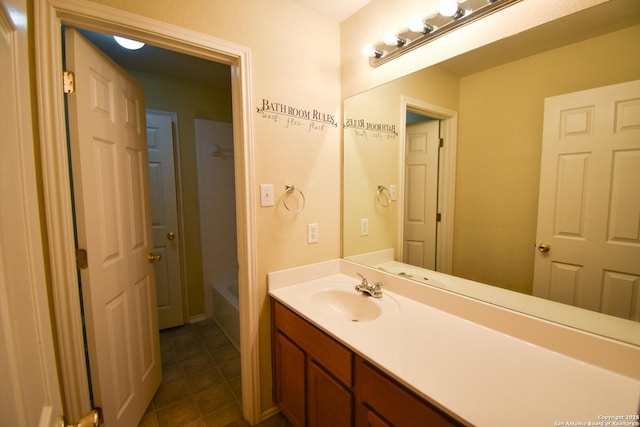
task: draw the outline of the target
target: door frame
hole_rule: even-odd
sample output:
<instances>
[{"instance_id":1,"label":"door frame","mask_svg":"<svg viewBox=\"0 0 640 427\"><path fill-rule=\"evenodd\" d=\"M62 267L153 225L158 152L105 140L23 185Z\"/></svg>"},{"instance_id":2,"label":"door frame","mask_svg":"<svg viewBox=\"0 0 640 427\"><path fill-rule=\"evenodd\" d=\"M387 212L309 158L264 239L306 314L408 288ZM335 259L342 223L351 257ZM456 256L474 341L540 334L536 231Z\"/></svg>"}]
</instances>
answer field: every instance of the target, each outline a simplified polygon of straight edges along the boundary
<instances>
[{"instance_id":1,"label":"door frame","mask_svg":"<svg viewBox=\"0 0 640 427\"><path fill-rule=\"evenodd\" d=\"M406 114L408 110L440 120L440 135L445 141L439 154L438 189L437 211L442 214L441 221L437 224L436 251L436 270L443 273L452 274L453 243L454 223L456 162L457 144L457 122L458 112L420 100L402 95L400 109L401 113L399 131L400 152L399 179L401 191L398 192L398 228L399 232L397 237L398 257L402 261L403 251L404 217L404 200L405 178L404 172L406 141Z\"/></svg>"},{"instance_id":2,"label":"door frame","mask_svg":"<svg viewBox=\"0 0 640 427\"><path fill-rule=\"evenodd\" d=\"M62 89L63 75L61 25L67 25L134 38L167 49L231 65L236 189L236 204L239 270L240 293L239 300L243 308L240 314L242 387L243 415L252 424L261 420L261 413L258 341L259 317L255 225L256 208L252 190L255 186L253 148L254 143L251 108L250 49L204 34L121 10L81 0L34 0L34 16L36 80L44 203L53 304L63 392L67 417L77 419L90 409L89 385L86 367L75 253L74 225L71 195L65 112Z\"/></svg>"}]
</instances>

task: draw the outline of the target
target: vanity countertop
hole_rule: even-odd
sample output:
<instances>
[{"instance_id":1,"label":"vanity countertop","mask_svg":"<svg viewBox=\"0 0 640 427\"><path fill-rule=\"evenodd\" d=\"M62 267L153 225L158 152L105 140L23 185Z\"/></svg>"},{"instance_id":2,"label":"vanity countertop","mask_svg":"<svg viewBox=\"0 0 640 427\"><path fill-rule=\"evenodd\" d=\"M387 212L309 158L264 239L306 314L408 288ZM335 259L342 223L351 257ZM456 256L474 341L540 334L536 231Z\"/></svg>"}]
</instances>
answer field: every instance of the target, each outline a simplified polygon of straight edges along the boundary
<instances>
[{"instance_id":1,"label":"vanity countertop","mask_svg":"<svg viewBox=\"0 0 640 427\"><path fill-rule=\"evenodd\" d=\"M318 294L328 290L339 290L357 295L354 287L361 281L354 275L342 273L339 261L301 268L269 274L269 294L274 298L362 356L414 391L435 402L473 424L480 426L521 425L542 426L570 422L606 422L604 416L637 414L640 397L640 381L578 360L459 317L415 299L416 287L402 278L383 274L390 286L383 287L383 297L378 300L367 296L381 311L377 317L351 320L340 315L316 298Z\"/></svg>"}]
</instances>

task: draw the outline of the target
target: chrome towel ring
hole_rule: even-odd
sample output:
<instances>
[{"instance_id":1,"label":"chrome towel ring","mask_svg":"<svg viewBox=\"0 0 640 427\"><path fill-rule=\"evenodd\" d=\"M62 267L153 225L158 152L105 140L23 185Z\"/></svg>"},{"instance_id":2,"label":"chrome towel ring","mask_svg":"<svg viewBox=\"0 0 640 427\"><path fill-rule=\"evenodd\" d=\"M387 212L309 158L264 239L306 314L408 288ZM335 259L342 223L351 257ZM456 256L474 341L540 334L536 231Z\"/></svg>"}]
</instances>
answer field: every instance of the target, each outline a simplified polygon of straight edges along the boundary
<instances>
[{"instance_id":1,"label":"chrome towel ring","mask_svg":"<svg viewBox=\"0 0 640 427\"><path fill-rule=\"evenodd\" d=\"M286 209L294 213L298 213L302 211L305 207L306 201L304 193L293 185L285 185L285 194L283 199L283 203ZM300 195L302 201L298 209L294 209L290 207L287 203L287 198L297 191Z\"/></svg>"},{"instance_id":2,"label":"chrome towel ring","mask_svg":"<svg viewBox=\"0 0 640 427\"><path fill-rule=\"evenodd\" d=\"M381 206L386 208L390 206L392 200L390 190L385 187L382 185L378 185L376 194L376 198L378 202Z\"/></svg>"}]
</instances>

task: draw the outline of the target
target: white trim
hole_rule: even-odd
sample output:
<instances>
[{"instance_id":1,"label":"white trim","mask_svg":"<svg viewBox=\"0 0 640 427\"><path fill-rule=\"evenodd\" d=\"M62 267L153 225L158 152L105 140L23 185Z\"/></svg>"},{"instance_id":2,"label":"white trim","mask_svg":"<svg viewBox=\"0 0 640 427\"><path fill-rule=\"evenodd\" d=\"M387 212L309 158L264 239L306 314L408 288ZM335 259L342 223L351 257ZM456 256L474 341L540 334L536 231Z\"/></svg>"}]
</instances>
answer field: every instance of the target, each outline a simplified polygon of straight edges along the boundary
<instances>
[{"instance_id":1,"label":"white trim","mask_svg":"<svg viewBox=\"0 0 640 427\"><path fill-rule=\"evenodd\" d=\"M421 114L441 120L441 135L444 139L444 145L440 152L439 178L438 189L438 210L442 215L441 221L437 225L437 250L436 271L451 274L452 270L455 193L455 178L457 143L457 112L407 96L401 96L401 112L399 132L400 152L399 176L400 188L404 189L405 185L404 178L404 170L406 135L406 113L408 108L416 110ZM402 260L403 250L403 225L404 211L403 192L399 192L398 235L398 259Z\"/></svg>"},{"instance_id":2,"label":"white trim","mask_svg":"<svg viewBox=\"0 0 640 427\"><path fill-rule=\"evenodd\" d=\"M35 20L36 76L44 191L52 286L64 393L68 418L77 419L90 408L84 357L75 255L74 233L67 152L64 107L60 83L62 79L62 46L60 26L64 24L130 37L168 49L231 65L237 202L239 279L244 286L240 286L241 325L241 353L243 416L252 424L260 422L259 327L259 308L255 232L254 171L250 73L250 52L248 48L180 27L95 3L78 0L34 0Z\"/></svg>"}]
</instances>

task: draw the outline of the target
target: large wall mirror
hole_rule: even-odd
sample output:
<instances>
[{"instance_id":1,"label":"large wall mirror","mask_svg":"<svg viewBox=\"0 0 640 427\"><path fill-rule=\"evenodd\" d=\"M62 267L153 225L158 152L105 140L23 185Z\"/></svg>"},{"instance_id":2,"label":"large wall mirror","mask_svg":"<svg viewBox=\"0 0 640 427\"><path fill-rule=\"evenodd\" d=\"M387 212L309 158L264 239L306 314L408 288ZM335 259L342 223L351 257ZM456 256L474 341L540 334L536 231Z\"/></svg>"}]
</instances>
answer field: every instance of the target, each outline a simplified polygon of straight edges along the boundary
<instances>
[{"instance_id":1,"label":"large wall mirror","mask_svg":"<svg viewBox=\"0 0 640 427\"><path fill-rule=\"evenodd\" d=\"M579 217L597 204L584 198L586 169L595 167L584 155L591 149L583 148L548 167L542 146L546 98L559 98L555 114L567 118L562 131L578 132L591 125L590 101L574 101L583 107L568 107L563 95L640 80L640 1L612 0L392 81L344 100L344 146L343 257L426 283L441 282L438 271L462 278L460 292L495 303L640 346L640 97L623 88L615 105L623 105L628 144L609 153L609 164L614 163L607 180L589 178L590 182L607 182L608 198L616 200L617 206L605 203L600 210L590 210L586 218L587 227L595 215L626 221L618 241L629 266L600 269L591 280L594 296L585 296L584 283L589 271L577 262L549 263L543 268L535 263L550 259L563 243L539 241L538 219L549 215L539 212L546 194L553 194L551 204L565 209L559 216L568 222ZM541 282L537 269L551 271L563 286L549 290L549 276ZM546 170L555 171L557 181L540 181ZM582 240L581 230L567 240ZM624 308L611 305L622 300Z\"/></svg>"}]
</instances>

